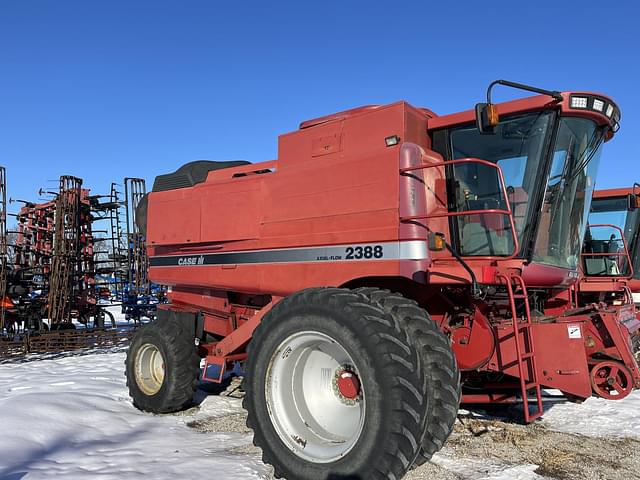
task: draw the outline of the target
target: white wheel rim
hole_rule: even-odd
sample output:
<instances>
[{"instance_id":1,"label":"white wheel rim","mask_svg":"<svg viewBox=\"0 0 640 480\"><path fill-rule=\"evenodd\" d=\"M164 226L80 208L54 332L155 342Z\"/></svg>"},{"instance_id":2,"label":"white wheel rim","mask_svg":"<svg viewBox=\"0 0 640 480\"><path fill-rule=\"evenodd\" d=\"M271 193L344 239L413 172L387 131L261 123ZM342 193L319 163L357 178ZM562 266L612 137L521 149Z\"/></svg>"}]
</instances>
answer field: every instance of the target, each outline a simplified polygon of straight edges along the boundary
<instances>
[{"instance_id":1,"label":"white wheel rim","mask_svg":"<svg viewBox=\"0 0 640 480\"><path fill-rule=\"evenodd\" d=\"M165 368L163 356L158 348L152 344L148 343L142 345L136 354L134 364L136 382L139 388L147 395L155 395L161 389L165 375Z\"/></svg>"},{"instance_id":2,"label":"white wheel rim","mask_svg":"<svg viewBox=\"0 0 640 480\"><path fill-rule=\"evenodd\" d=\"M357 442L362 432L365 416L365 394L356 365L345 349L334 339L322 333L311 331L304 331L292 335L282 342L272 356L268 367L265 388L267 404L271 421L282 442L299 457L315 463L327 463L337 460L349 452ZM346 370L354 375L359 383L356 397L345 397L338 386L337 379Z\"/></svg>"}]
</instances>

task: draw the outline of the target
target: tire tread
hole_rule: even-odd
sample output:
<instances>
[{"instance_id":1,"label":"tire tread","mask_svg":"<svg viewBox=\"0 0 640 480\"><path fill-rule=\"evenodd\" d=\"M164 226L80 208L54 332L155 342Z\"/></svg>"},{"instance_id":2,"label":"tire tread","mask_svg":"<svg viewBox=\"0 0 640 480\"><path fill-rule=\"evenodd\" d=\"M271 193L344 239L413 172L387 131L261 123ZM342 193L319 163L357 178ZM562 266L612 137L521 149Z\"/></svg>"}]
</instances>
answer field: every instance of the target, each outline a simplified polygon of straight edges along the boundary
<instances>
[{"instance_id":1,"label":"tire tread","mask_svg":"<svg viewBox=\"0 0 640 480\"><path fill-rule=\"evenodd\" d=\"M418 456L426 425L427 403L421 353L400 321L367 296L356 291L337 288L310 288L285 298L273 306L257 327L247 348L246 374L242 385L246 393L242 405L248 411L247 426L254 431L254 444L262 449L263 462L273 465L276 478L308 478L298 476L276 453L259 427L259 422L251 402L256 394L250 380L255 366L253 362L264 339L280 315L289 311L310 306L318 306L345 313L359 333L358 337L374 346L383 371L390 373L383 378L388 384L389 397L397 404L386 414L395 416L392 427L383 445L384 453L373 457L366 467L366 476L361 476L361 472L346 472L364 478L378 480L402 477Z\"/></svg>"}]
</instances>

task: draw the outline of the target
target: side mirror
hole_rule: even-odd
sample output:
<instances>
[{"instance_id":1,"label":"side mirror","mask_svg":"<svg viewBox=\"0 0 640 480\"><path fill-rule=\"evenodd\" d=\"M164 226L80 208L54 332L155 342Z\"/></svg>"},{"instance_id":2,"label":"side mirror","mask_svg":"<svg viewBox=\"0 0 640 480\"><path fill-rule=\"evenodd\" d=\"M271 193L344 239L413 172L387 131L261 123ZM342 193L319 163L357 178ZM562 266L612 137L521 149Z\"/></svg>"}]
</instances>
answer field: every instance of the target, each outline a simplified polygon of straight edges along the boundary
<instances>
[{"instance_id":1,"label":"side mirror","mask_svg":"<svg viewBox=\"0 0 640 480\"><path fill-rule=\"evenodd\" d=\"M476 123L477 128L481 134L495 134L495 129L499 122L499 117L496 105L489 103L479 103L475 105Z\"/></svg>"},{"instance_id":2,"label":"side mirror","mask_svg":"<svg viewBox=\"0 0 640 480\"><path fill-rule=\"evenodd\" d=\"M632 194L628 194L627 199L628 207L627 207L629 211L632 211L636 209L640 208L640 195Z\"/></svg>"}]
</instances>

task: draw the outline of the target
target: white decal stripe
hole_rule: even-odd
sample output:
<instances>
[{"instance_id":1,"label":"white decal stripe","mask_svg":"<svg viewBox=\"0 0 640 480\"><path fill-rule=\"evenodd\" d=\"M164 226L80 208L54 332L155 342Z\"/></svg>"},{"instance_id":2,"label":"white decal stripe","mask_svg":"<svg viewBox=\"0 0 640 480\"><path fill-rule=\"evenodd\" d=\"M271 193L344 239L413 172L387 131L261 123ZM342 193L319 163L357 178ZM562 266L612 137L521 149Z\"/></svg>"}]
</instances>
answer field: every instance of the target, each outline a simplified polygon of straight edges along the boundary
<instances>
[{"instance_id":1,"label":"white decal stripe","mask_svg":"<svg viewBox=\"0 0 640 480\"><path fill-rule=\"evenodd\" d=\"M150 257L150 267L173 267L182 266L187 267L217 265L242 264L283 263L296 263L350 261L403 260L418 260L427 258L428 252L426 241L417 240L413 241L373 243L318 247L300 247L285 249L259 250L163 256Z\"/></svg>"}]
</instances>

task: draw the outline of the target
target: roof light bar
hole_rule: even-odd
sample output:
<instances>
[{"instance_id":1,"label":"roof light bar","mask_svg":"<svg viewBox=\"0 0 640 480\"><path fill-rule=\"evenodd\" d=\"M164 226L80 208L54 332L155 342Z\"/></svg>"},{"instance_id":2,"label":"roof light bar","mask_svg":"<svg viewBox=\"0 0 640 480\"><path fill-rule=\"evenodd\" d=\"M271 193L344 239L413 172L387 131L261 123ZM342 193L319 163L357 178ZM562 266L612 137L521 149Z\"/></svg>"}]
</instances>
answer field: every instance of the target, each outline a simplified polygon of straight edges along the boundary
<instances>
[{"instance_id":1,"label":"roof light bar","mask_svg":"<svg viewBox=\"0 0 640 480\"><path fill-rule=\"evenodd\" d=\"M620 112L615 104L606 99L590 95L571 95L569 104L571 109L590 110L606 115L612 121L612 127L616 132L619 127Z\"/></svg>"}]
</instances>

